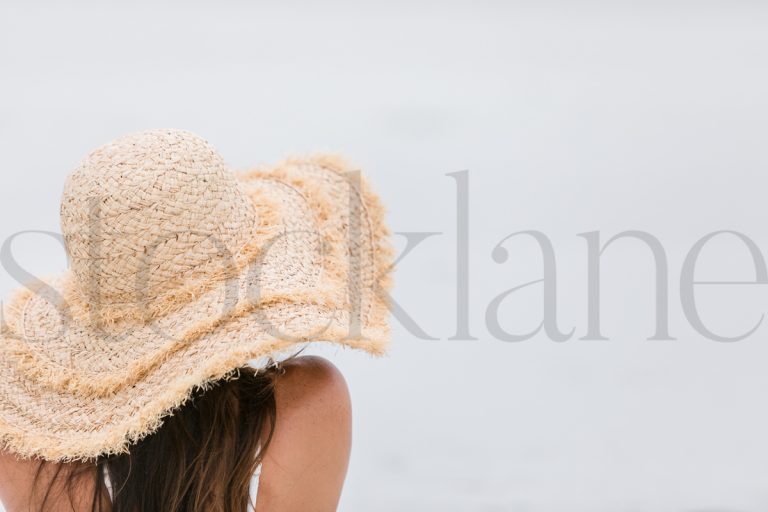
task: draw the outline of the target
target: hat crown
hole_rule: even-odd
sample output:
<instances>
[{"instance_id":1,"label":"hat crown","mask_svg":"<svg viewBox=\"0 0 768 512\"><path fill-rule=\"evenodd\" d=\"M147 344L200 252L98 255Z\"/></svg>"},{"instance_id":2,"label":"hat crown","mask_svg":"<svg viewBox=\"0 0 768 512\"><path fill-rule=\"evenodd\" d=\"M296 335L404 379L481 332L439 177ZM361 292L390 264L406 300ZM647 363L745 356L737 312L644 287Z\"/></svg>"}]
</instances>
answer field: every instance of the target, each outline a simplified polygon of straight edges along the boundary
<instances>
[{"instance_id":1,"label":"hat crown","mask_svg":"<svg viewBox=\"0 0 768 512\"><path fill-rule=\"evenodd\" d=\"M177 130L152 130L121 137L93 151L69 177L65 186L61 208L61 224L68 256L79 288L91 300L103 304L131 304L150 300L179 286L194 273L206 274L217 263L226 263L245 245L256 219L253 205L226 166L222 158L206 141L191 133Z\"/></svg>"}]
</instances>

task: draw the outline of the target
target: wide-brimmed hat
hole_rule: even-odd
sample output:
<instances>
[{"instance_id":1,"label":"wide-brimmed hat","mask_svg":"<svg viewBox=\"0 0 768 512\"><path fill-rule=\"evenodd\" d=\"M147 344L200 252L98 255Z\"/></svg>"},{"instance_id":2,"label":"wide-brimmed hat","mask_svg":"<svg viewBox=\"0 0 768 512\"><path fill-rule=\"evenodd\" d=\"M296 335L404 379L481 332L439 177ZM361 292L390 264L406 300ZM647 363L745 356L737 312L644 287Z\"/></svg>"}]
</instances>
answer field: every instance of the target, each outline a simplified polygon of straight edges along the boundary
<instances>
[{"instance_id":1,"label":"wide-brimmed hat","mask_svg":"<svg viewBox=\"0 0 768 512\"><path fill-rule=\"evenodd\" d=\"M122 137L93 151L66 180L61 207L61 225L70 267L61 274L23 287L3 307L0 353L0 445L24 457L34 456L56 461L87 460L103 455L126 452L132 443L155 431L196 389L228 376L250 361L277 358L307 342L327 341L381 355L388 345L388 294L393 253L381 203L359 171L336 157L324 156L290 159L274 167L232 173L209 143L187 131L151 130Z\"/></svg>"}]
</instances>

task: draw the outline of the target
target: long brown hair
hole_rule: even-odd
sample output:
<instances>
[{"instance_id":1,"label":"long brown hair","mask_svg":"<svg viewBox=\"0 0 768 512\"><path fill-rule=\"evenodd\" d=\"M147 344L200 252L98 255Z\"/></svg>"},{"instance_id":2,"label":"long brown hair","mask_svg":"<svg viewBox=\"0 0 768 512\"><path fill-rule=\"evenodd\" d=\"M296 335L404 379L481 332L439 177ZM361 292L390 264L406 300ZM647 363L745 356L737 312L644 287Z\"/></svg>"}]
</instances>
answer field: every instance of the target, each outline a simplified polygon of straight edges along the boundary
<instances>
[{"instance_id":1,"label":"long brown hair","mask_svg":"<svg viewBox=\"0 0 768 512\"><path fill-rule=\"evenodd\" d=\"M167 418L158 430L132 446L129 453L103 457L92 463L71 466L63 473L61 464L56 468L54 476L41 501L41 512L52 497L51 491L59 478L63 479L70 502L74 508L72 491L84 476L97 479L89 509L93 512L140 512L153 511L176 512L245 512L249 503L250 480L261 461L274 432L276 413L274 390L275 379L282 371L279 366L257 371L250 367L241 368L205 389L197 389L186 403ZM111 505L107 488L103 483L106 472L114 494ZM40 479L45 463L41 461L35 483Z\"/></svg>"}]
</instances>

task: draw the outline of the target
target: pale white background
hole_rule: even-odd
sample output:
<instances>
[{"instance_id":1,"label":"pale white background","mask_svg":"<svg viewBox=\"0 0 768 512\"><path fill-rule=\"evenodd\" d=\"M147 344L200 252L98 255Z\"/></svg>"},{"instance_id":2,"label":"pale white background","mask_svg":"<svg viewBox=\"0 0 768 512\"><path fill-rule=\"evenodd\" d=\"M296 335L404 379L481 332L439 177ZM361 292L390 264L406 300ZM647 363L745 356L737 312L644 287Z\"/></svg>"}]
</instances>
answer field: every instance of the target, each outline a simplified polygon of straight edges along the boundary
<instances>
[{"instance_id":1,"label":"pale white background","mask_svg":"<svg viewBox=\"0 0 768 512\"><path fill-rule=\"evenodd\" d=\"M389 207L389 221L394 231L442 231L401 262L394 298L438 341L418 340L395 322L392 357L377 361L359 353L320 349L346 373L354 399L356 439L341 511L635 511L742 512L768 509L768 325L744 342L723 344L703 339L685 322L678 298L680 267L687 251L698 238L717 229L739 229L767 251L768 10L758 2L433 2L341 3L129 2L4 2L0 6L0 240L27 229L58 230L58 201L65 176L89 150L125 132L152 127L184 127L209 139L235 168L317 150L341 151L366 170ZM484 326L485 307L498 293L541 276L537 247L524 239L507 244L512 259L501 265L491 259L491 250L503 237L522 229L541 229L552 239L558 262L560 324L577 330L573 340L558 345L542 336L512 345L492 339ZM653 333L652 264L645 246L624 240L605 252L603 330L611 341L578 341L586 332L586 244L577 234L600 229L605 239L627 229L644 229L661 239L670 260L671 328L678 341L646 341ZM448 341L455 328L455 184L445 173L469 169L471 186L471 331L478 341ZM702 311L712 329L729 335L745 331L768 309L764 287L721 287L700 293ZM699 278L734 280L754 278L751 261L739 244L724 238L704 252ZM27 236L14 245L18 259L37 274L61 270L66 262L62 249L46 237ZM525 333L541 321L541 289L532 288L505 302L503 324L507 329ZM17 283L0 270L0 290L4 297Z\"/></svg>"}]
</instances>

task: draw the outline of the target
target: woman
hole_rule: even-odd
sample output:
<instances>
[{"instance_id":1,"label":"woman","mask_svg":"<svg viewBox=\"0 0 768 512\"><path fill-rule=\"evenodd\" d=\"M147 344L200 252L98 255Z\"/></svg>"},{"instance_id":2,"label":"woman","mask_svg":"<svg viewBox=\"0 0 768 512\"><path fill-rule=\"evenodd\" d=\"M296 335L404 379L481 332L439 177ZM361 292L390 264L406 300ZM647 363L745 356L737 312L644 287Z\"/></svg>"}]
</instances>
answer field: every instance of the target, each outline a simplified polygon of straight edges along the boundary
<instances>
[{"instance_id":1,"label":"woman","mask_svg":"<svg viewBox=\"0 0 768 512\"><path fill-rule=\"evenodd\" d=\"M277 167L234 176L207 142L185 131L153 130L122 137L92 152L67 180L61 205L62 229L71 267L64 273L19 290L4 307L0 355L0 496L7 510L144 511L244 511L254 504L256 512L335 511L346 470L350 447L350 402L344 379L331 363L317 357L289 355L311 340L323 340L381 355L388 344L387 299L392 253L380 203L365 181L342 162L326 157L289 161Z\"/></svg>"},{"instance_id":2,"label":"woman","mask_svg":"<svg viewBox=\"0 0 768 512\"><path fill-rule=\"evenodd\" d=\"M204 491L214 492L217 484L226 495L227 488L238 489L227 499L239 504L244 498L254 502L256 497L247 493L258 457L241 457L219 466L215 460L205 459L209 467L200 466L196 474L176 463L185 453L166 453L167 458L161 458L156 450L183 431L192 430L201 423L207 425L207 434L218 432L214 437L199 436L194 455L206 456L201 448L218 453L234 448L238 441L245 445L269 442L260 473L256 511L335 511L346 471L350 446L351 422L349 397L343 377L330 362L313 356L302 356L283 364L286 373L275 379L274 390L265 381L228 381L196 402L204 402L205 412L195 413L191 403L173 414L160 431L142 443L149 447L142 451L105 460L99 465L82 466L44 463L42 467L40 461L20 461L10 452L0 453L0 496L7 512L34 510L93 510L95 484L109 465L119 465L123 472L126 467L151 468L151 473L164 476L164 480L142 478L142 473L136 473L129 492L124 492L117 499L137 504L138 510L175 510L168 502L189 500L189 496L180 495L183 487L169 487L169 483L181 481L190 488L202 483ZM273 426L265 423L262 437L246 429L239 430L234 426L228 431L216 426L217 416L231 415L242 400L258 402L239 414L256 419L255 424L265 420L274 407L280 421ZM107 498L110 489L101 486L102 510L111 510ZM197 510L218 510L201 502ZM53 476L58 474L57 485L53 486ZM238 510L225 506L219 510ZM232 421L227 425L237 425L240 421ZM70 493L67 479L72 481ZM194 504L186 507L195 511Z\"/></svg>"}]
</instances>

